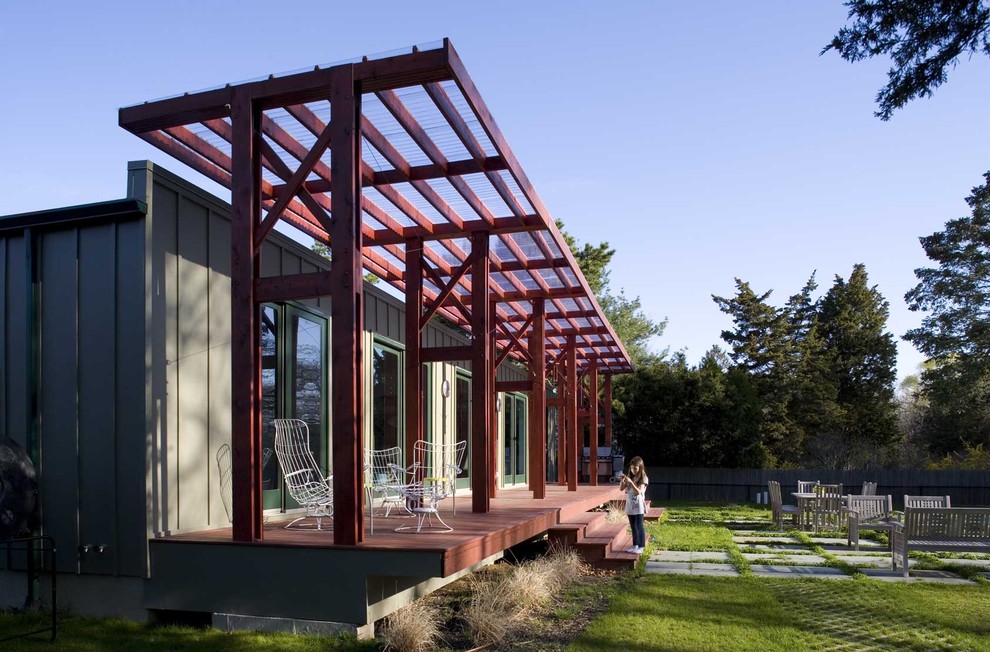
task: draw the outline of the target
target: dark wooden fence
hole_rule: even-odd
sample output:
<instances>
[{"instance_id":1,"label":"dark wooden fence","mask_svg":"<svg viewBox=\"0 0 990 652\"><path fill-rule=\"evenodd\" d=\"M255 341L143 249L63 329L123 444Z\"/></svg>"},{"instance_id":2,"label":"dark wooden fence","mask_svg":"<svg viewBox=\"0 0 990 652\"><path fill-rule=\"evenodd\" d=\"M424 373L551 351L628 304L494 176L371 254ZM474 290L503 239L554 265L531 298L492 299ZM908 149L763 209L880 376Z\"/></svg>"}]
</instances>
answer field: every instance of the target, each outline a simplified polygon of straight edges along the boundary
<instances>
[{"instance_id":1,"label":"dark wooden fence","mask_svg":"<svg viewBox=\"0 0 990 652\"><path fill-rule=\"evenodd\" d=\"M785 504L794 502L790 494L797 490L797 480L819 481L823 483L842 483L844 493L860 493L863 481L878 482L877 494L892 494L895 505L899 509L905 495L951 495L952 506L990 506L990 470L968 471L884 470L869 471L741 469L674 468L652 467L647 470L650 480L648 498L660 507L667 500L689 500L721 502L756 503L757 495L767 491L767 484L771 479L780 482Z\"/></svg>"}]
</instances>

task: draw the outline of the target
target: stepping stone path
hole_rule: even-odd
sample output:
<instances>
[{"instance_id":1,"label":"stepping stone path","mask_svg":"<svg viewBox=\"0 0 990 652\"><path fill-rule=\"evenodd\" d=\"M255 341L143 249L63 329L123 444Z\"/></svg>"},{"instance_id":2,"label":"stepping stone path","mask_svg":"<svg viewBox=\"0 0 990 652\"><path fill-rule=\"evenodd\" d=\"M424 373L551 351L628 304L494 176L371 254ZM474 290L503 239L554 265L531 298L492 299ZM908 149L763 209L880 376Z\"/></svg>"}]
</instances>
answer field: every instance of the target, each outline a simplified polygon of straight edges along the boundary
<instances>
[{"instance_id":1,"label":"stepping stone path","mask_svg":"<svg viewBox=\"0 0 990 652\"><path fill-rule=\"evenodd\" d=\"M752 529L755 523L726 524L733 533L733 541L749 564L753 575L765 577L813 577L839 579L847 579L853 577L841 569L827 565L832 559L857 568L866 576L883 581L920 581L953 584L967 584L971 581L945 570L911 570L910 578L904 578L900 570L892 571L890 551L883 545L870 539L861 539L859 551L848 545L845 538L810 537L811 542L825 552L825 556L817 554L795 537ZM725 552L697 551L671 551L654 549L645 565L646 572L657 574L679 574L721 576L739 576L738 569L731 563L729 554ZM981 566L989 570L980 574L990 580L990 559L950 559L945 561L962 566ZM910 560L911 567L915 565L915 560Z\"/></svg>"}]
</instances>

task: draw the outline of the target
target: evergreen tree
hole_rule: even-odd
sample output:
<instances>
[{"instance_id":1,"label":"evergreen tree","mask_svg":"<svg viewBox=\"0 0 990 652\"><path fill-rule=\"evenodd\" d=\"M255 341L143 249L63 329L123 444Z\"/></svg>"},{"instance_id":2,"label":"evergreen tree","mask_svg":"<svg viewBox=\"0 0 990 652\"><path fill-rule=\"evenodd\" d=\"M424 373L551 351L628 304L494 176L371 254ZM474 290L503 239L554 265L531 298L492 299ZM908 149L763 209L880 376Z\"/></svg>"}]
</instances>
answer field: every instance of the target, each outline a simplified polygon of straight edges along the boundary
<instances>
[{"instance_id":1,"label":"evergreen tree","mask_svg":"<svg viewBox=\"0 0 990 652\"><path fill-rule=\"evenodd\" d=\"M826 349L819 323L820 301L811 297L818 286L814 272L801 291L789 298L786 308L789 328L788 335L790 341L787 380L789 387L789 412L793 425L793 435L801 443L806 463L815 464L821 460L807 459L805 442L815 442L821 434L835 431L837 422L841 420L842 411L837 402L837 384L832 372L834 366L830 352Z\"/></svg>"},{"instance_id":2,"label":"evergreen tree","mask_svg":"<svg viewBox=\"0 0 990 652\"><path fill-rule=\"evenodd\" d=\"M975 188L967 199L972 215L947 222L944 230L920 239L926 255L939 266L914 270L920 283L904 296L911 311L927 311L920 327L909 331L905 337L929 358L922 375L921 387L928 399L929 407L923 423L931 452L939 457L962 450L968 445L990 444L990 171L984 184Z\"/></svg>"},{"instance_id":3,"label":"evergreen tree","mask_svg":"<svg viewBox=\"0 0 990 652\"><path fill-rule=\"evenodd\" d=\"M731 346L730 355L736 367L750 374L761 404L760 423L763 444L772 464L778 465L796 462L801 450L800 433L796 433L789 412L790 390L788 378L792 349L787 311L773 307L767 302L772 290L758 296L747 283L736 278L737 294L730 299L712 295L720 310L733 317L734 331L722 331L722 339Z\"/></svg>"},{"instance_id":4,"label":"evergreen tree","mask_svg":"<svg viewBox=\"0 0 990 652\"><path fill-rule=\"evenodd\" d=\"M878 117L887 121L894 111L917 97L930 97L938 87L947 80L947 70L956 65L962 55L990 54L990 11L985 0L940 0L936 2L912 0L850 0L844 4L849 8L849 19L854 20L852 24L842 28L822 53L835 49L847 61L854 62L888 54L893 62L888 74L888 83L877 93Z\"/></svg>"},{"instance_id":5,"label":"evergreen tree","mask_svg":"<svg viewBox=\"0 0 990 652\"><path fill-rule=\"evenodd\" d=\"M836 400L843 410L836 443L846 454L836 457L836 463L858 467L877 464L888 446L894 442L896 433L896 407L893 389L895 379L896 347L892 335L885 331L890 305L874 286L870 288L865 265L856 264L847 282L837 275L834 283L821 301L820 322L825 348L830 357L837 388Z\"/></svg>"}]
</instances>

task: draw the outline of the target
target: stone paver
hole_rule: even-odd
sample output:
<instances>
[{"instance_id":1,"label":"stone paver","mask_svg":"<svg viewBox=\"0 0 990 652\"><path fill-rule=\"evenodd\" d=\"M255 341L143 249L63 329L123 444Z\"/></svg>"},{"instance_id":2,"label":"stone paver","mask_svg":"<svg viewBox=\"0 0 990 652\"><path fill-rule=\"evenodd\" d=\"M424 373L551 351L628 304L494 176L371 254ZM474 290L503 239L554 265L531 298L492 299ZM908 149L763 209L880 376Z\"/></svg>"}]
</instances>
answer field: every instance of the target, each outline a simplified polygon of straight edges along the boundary
<instances>
[{"instance_id":1,"label":"stone paver","mask_svg":"<svg viewBox=\"0 0 990 652\"><path fill-rule=\"evenodd\" d=\"M762 537L754 536L733 536L732 541L740 545L753 544L771 544L775 543L788 544L793 544L797 542L794 538L785 536Z\"/></svg>"},{"instance_id":2,"label":"stone paver","mask_svg":"<svg viewBox=\"0 0 990 652\"><path fill-rule=\"evenodd\" d=\"M646 572L657 574L680 574L714 576L738 576L738 572L733 565L726 564L689 563L648 561L645 566Z\"/></svg>"},{"instance_id":3,"label":"stone paver","mask_svg":"<svg viewBox=\"0 0 990 652\"><path fill-rule=\"evenodd\" d=\"M915 570L911 569L909 578L904 578L900 569L895 571L891 570L877 569L863 569L862 572L867 576L881 581L904 582L926 582L946 584L972 584L972 582L966 579L945 571L929 570L930 571Z\"/></svg>"},{"instance_id":4,"label":"stone paver","mask_svg":"<svg viewBox=\"0 0 990 652\"><path fill-rule=\"evenodd\" d=\"M729 557L728 553L722 552L686 551L654 551L650 558L651 560L662 561L689 562L703 560L723 560L727 561Z\"/></svg>"},{"instance_id":5,"label":"stone paver","mask_svg":"<svg viewBox=\"0 0 990 652\"><path fill-rule=\"evenodd\" d=\"M742 547L752 548L763 551L790 551L809 550L805 545L797 543L791 543L789 544L783 543L764 545L758 544L736 544Z\"/></svg>"},{"instance_id":6,"label":"stone paver","mask_svg":"<svg viewBox=\"0 0 990 652\"><path fill-rule=\"evenodd\" d=\"M822 564L826 562L826 558L816 555L771 555L765 554L743 553L743 557L752 562L756 562L765 561L770 562L774 565L786 565L807 566L817 564Z\"/></svg>"},{"instance_id":7,"label":"stone paver","mask_svg":"<svg viewBox=\"0 0 990 652\"><path fill-rule=\"evenodd\" d=\"M751 565L750 567L754 575L768 577L812 577L835 578L849 578L852 577L835 568L829 567L775 565Z\"/></svg>"}]
</instances>

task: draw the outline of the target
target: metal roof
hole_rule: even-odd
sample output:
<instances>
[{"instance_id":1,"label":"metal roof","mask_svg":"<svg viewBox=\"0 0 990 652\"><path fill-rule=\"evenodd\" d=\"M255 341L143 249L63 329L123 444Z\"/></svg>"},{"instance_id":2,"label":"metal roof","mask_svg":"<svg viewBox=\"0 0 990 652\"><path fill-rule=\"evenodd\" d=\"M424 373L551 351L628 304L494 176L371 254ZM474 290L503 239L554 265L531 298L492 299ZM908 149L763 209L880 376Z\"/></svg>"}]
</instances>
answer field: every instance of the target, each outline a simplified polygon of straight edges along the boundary
<instances>
[{"instance_id":1,"label":"metal roof","mask_svg":"<svg viewBox=\"0 0 990 652\"><path fill-rule=\"evenodd\" d=\"M569 335L575 335L580 365L596 364L605 373L631 372L631 362L550 215L510 149L450 43L446 40L431 49L412 48L402 54L352 63L361 93L362 252L364 268L400 290L405 290L406 248L422 240L425 262L424 296L434 302L454 277L458 280L437 312L458 325L469 325L471 234L480 231L489 232L491 274L488 295L496 303L495 322L499 344L505 346L527 333L534 298L546 297L546 347L551 360L563 351ZM329 99L328 69L318 66L313 69L125 107L118 112L121 126L220 184L231 188L233 135L230 108L236 92L249 95L262 106L261 121L263 237L279 218L320 242L329 243L331 156L325 140L333 108ZM321 152L304 179L293 178L303 162Z\"/></svg>"}]
</instances>

